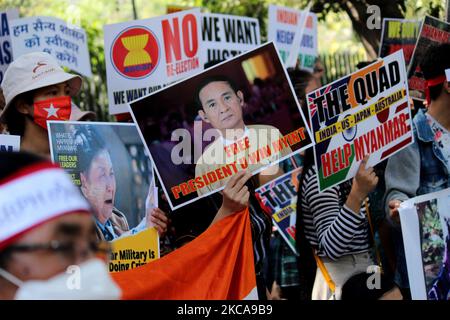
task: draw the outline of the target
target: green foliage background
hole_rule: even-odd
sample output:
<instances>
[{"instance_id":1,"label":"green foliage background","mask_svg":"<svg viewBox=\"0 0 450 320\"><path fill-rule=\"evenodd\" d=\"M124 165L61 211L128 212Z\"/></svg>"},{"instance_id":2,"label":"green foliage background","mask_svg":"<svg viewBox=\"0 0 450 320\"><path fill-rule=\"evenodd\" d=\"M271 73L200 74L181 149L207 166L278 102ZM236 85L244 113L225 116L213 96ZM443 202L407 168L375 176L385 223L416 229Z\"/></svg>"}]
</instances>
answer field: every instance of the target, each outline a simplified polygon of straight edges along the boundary
<instances>
[{"instance_id":1,"label":"green foliage background","mask_svg":"<svg viewBox=\"0 0 450 320\"><path fill-rule=\"evenodd\" d=\"M271 3L299 9L307 7L308 0L169 0L0 0L0 11L10 8L19 8L21 17L40 15L57 17L84 28L88 35L88 41L93 77L85 81L82 93L76 102L82 107L96 112L99 120L112 120L107 111L108 104L107 100L105 62L103 43L103 28L105 24L116 23L131 20L135 18L142 19L158 16L166 13L166 5L173 4L194 7L203 7L205 11L255 17L260 20L261 36L263 42L267 40L267 29L268 7ZM313 11L319 15L319 49L321 53L333 54L339 52L345 52L351 54L364 54L365 48L361 42L361 35L355 31L344 6L349 3L360 4L376 4L383 8L390 6L407 18L422 17L426 13L443 18L444 14L445 0L357 0L349 1L335 0L331 1L323 0L313 0Z\"/></svg>"}]
</instances>

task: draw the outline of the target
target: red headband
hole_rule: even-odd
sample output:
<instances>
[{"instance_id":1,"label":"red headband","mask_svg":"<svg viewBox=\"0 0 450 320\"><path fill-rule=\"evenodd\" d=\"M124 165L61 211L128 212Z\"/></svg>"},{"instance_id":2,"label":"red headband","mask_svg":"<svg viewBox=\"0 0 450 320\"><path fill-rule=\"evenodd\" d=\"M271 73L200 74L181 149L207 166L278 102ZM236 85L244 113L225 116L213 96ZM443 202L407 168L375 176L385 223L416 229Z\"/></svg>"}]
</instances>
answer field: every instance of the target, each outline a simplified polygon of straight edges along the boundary
<instances>
[{"instance_id":1,"label":"red headband","mask_svg":"<svg viewBox=\"0 0 450 320\"><path fill-rule=\"evenodd\" d=\"M445 75L441 75L436 77L425 81L425 94L428 107L429 106L431 102L430 93L429 88L440 84L445 82L446 81L446 77Z\"/></svg>"}]
</instances>

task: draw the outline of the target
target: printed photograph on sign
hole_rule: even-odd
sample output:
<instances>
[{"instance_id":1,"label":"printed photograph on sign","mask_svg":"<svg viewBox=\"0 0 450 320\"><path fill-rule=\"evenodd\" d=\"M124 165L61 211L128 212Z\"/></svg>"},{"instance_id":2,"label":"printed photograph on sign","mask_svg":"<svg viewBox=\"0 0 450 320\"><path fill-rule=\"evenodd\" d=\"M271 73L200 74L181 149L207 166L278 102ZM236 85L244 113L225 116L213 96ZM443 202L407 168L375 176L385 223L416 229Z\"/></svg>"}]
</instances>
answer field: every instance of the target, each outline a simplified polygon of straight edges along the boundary
<instances>
[{"instance_id":1,"label":"printed photograph on sign","mask_svg":"<svg viewBox=\"0 0 450 320\"><path fill-rule=\"evenodd\" d=\"M82 28L71 25L60 19L52 17L40 16L31 17L16 19L10 21L10 34L13 46L12 50L15 58L27 53L41 51L46 52L56 58L59 64L88 77L92 76L88 46L88 41L86 33Z\"/></svg>"},{"instance_id":2,"label":"printed photograph on sign","mask_svg":"<svg viewBox=\"0 0 450 320\"><path fill-rule=\"evenodd\" d=\"M379 56L381 57L385 57L403 48L406 66L408 66L412 56L420 29L421 21L417 20L412 20L388 18L384 18L383 23L380 44L381 42Z\"/></svg>"},{"instance_id":3,"label":"printed photograph on sign","mask_svg":"<svg viewBox=\"0 0 450 320\"><path fill-rule=\"evenodd\" d=\"M136 20L104 26L105 61L106 67L109 108L110 114L117 114L129 112L127 103L145 96L179 80L193 75L203 70L205 53L202 49L200 9L191 9L153 18L141 20Z\"/></svg>"},{"instance_id":4,"label":"printed photograph on sign","mask_svg":"<svg viewBox=\"0 0 450 320\"><path fill-rule=\"evenodd\" d=\"M307 95L311 129L315 141L314 152L315 163L318 171L319 189L322 191L354 177L361 162L365 155L370 155L368 166L373 166L391 156L413 142L407 80L403 52L400 50L370 65L347 76L337 80Z\"/></svg>"},{"instance_id":5,"label":"printed photograph on sign","mask_svg":"<svg viewBox=\"0 0 450 320\"><path fill-rule=\"evenodd\" d=\"M109 264L111 272L127 270L144 264L159 257L159 244L158 233L150 219L152 209L157 207L157 195L152 165L150 159L134 124L83 122L71 122L49 121L48 126L52 160L60 165L71 177L91 206L96 229L96 235L98 239L112 242L111 260Z\"/></svg>"},{"instance_id":6,"label":"printed photograph on sign","mask_svg":"<svg viewBox=\"0 0 450 320\"><path fill-rule=\"evenodd\" d=\"M450 43L450 24L430 16L426 16L423 20L418 38L408 70L409 86L411 97L417 100L425 101L425 80L420 69L420 63L427 50L431 47L443 43Z\"/></svg>"},{"instance_id":7,"label":"printed photograph on sign","mask_svg":"<svg viewBox=\"0 0 450 320\"><path fill-rule=\"evenodd\" d=\"M260 31L258 19L254 18L238 16L218 14L202 14L202 28L203 48L206 52L206 67L214 64L234 57L244 52L255 48L260 45Z\"/></svg>"},{"instance_id":8,"label":"printed photograph on sign","mask_svg":"<svg viewBox=\"0 0 450 320\"><path fill-rule=\"evenodd\" d=\"M182 81L130 104L130 111L150 152L156 170L172 208L177 208L222 189L230 177L245 168L254 174L260 173L270 175L278 166L263 172L266 168L271 166L311 145L311 136L287 75L273 43L269 43L222 63L186 80Z\"/></svg>"},{"instance_id":9,"label":"printed photograph on sign","mask_svg":"<svg viewBox=\"0 0 450 320\"><path fill-rule=\"evenodd\" d=\"M441 209L449 209L447 205L445 208L439 208L437 198L432 200L416 204L416 208L420 222L421 247L422 253L422 260L428 298L437 298L447 300L450 298L448 291L446 296L439 290L443 285L442 280L446 281L448 276L450 276L450 270L448 265L450 257L449 255L450 245L449 237L450 225L450 212ZM445 270L447 274L439 274ZM448 197L447 202L450 200Z\"/></svg>"},{"instance_id":10,"label":"printed photograph on sign","mask_svg":"<svg viewBox=\"0 0 450 320\"><path fill-rule=\"evenodd\" d=\"M297 192L303 168L299 167L292 171L264 185L256 190L256 196L266 214L270 215L277 230L289 246L293 253L297 255L296 242L296 236L297 198Z\"/></svg>"},{"instance_id":11,"label":"printed photograph on sign","mask_svg":"<svg viewBox=\"0 0 450 320\"><path fill-rule=\"evenodd\" d=\"M411 199L406 203L402 204L400 210L400 214L409 280L411 284L412 297L416 299L439 300L450 300L450 294L450 189L445 190Z\"/></svg>"}]
</instances>

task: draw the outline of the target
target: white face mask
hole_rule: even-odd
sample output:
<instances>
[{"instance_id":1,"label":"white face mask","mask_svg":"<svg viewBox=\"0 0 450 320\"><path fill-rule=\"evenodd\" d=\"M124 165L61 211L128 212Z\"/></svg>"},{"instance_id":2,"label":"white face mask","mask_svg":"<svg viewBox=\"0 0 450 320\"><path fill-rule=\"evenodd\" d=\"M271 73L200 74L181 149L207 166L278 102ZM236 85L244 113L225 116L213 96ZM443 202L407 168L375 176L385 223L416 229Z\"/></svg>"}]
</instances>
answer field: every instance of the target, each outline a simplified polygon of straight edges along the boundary
<instances>
[{"instance_id":1,"label":"white face mask","mask_svg":"<svg viewBox=\"0 0 450 320\"><path fill-rule=\"evenodd\" d=\"M37 280L23 281L3 269L0 269L0 275L12 283L19 287L14 299L18 300L112 300L119 299L121 295L121 291L112 279L107 270L105 263L98 259L91 259L78 266L69 267L68 271L57 275L47 280Z\"/></svg>"}]
</instances>

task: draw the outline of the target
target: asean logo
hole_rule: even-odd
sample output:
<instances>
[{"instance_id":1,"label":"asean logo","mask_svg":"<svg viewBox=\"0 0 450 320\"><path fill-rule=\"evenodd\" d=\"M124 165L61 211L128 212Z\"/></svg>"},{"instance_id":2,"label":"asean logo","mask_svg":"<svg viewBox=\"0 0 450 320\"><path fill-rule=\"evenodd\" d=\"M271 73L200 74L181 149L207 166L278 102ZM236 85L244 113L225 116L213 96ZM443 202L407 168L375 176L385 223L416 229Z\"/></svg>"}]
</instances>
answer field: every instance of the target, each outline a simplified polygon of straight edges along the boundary
<instances>
[{"instance_id":1,"label":"asean logo","mask_svg":"<svg viewBox=\"0 0 450 320\"><path fill-rule=\"evenodd\" d=\"M156 68L159 62L160 55L159 50L159 45L157 39L151 31L143 27L134 26L125 30L118 35L113 42L111 53L111 61L116 71L120 74L131 79L140 79L149 76Z\"/></svg>"}]
</instances>

